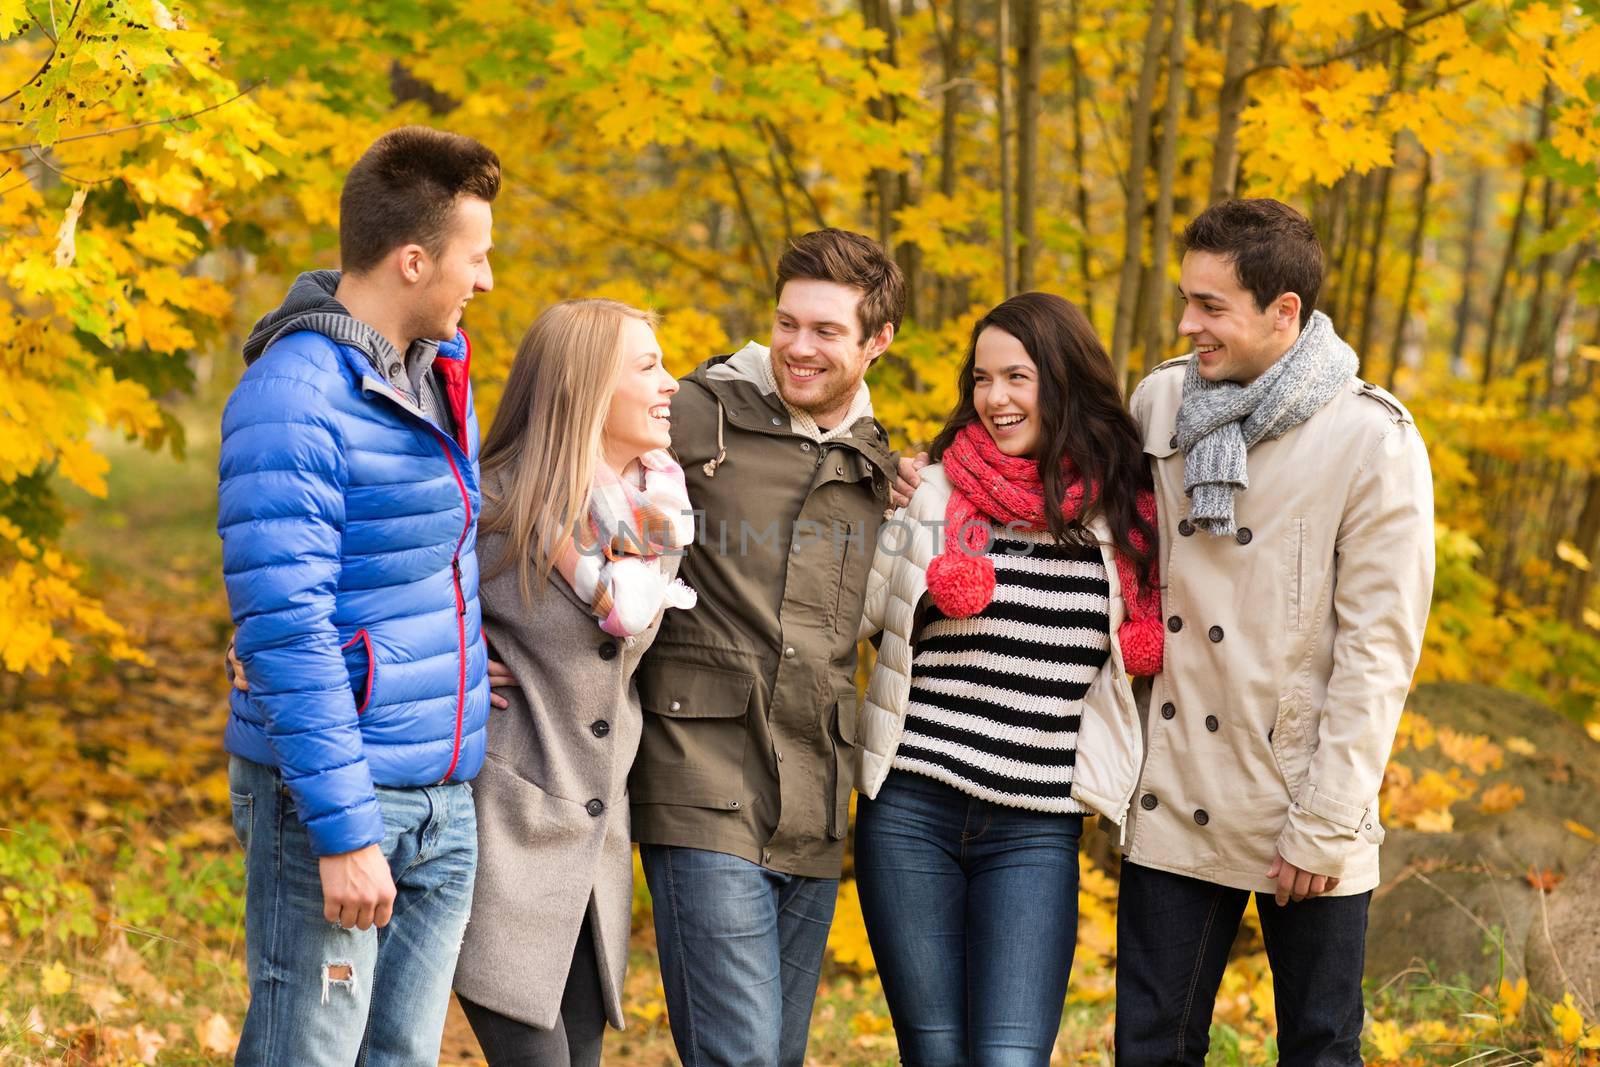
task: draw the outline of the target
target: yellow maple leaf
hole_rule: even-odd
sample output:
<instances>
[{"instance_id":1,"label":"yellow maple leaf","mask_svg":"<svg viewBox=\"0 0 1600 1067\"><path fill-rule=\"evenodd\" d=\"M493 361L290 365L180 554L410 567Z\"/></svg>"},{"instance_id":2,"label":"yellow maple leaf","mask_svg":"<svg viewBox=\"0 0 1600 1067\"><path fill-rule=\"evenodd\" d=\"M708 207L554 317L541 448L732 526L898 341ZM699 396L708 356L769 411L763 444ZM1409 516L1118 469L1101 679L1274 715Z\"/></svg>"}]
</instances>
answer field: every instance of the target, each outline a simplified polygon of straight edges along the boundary
<instances>
[{"instance_id":1,"label":"yellow maple leaf","mask_svg":"<svg viewBox=\"0 0 1600 1067\"><path fill-rule=\"evenodd\" d=\"M1501 782L1486 790L1480 799L1479 810L1487 814L1498 814L1512 810L1525 800L1525 792L1523 787Z\"/></svg>"},{"instance_id":2,"label":"yellow maple leaf","mask_svg":"<svg viewBox=\"0 0 1600 1067\"><path fill-rule=\"evenodd\" d=\"M41 991L47 996L62 996L72 988L73 977L59 960L42 969L40 984Z\"/></svg>"},{"instance_id":3,"label":"yellow maple leaf","mask_svg":"<svg viewBox=\"0 0 1600 1067\"><path fill-rule=\"evenodd\" d=\"M1583 1037L1586 1028L1584 1019L1574 1000L1573 994L1569 991L1565 995L1562 1001L1552 1006L1551 1014L1562 1042L1569 1046L1576 1046Z\"/></svg>"},{"instance_id":4,"label":"yellow maple leaf","mask_svg":"<svg viewBox=\"0 0 1600 1067\"><path fill-rule=\"evenodd\" d=\"M1390 1062L1401 1062L1404 1055L1411 1045L1411 1039L1408 1033L1400 1028L1399 1024L1391 1020L1384 1020L1373 1023L1372 1040L1378 1059Z\"/></svg>"},{"instance_id":5,"label":"yellow maple leaf","mask_svg":"<svg viewBox=\"0 0 1600 1067\"><path fill-rule=\"evenodd\" d=\"M1524 976L1514 985L1503 977L1500 982L1497 999L1498 1012L1503 1022L1507 1024L1514 1023L1520 1016L1526 1001L1528 990L1528 982Z\"/></svg>"},{"instance_id":6,"label":"yellow maple leaf","mask_svg":"<svg viewBox=\"0 0 1600 1067\"><path fill-rule=\"evenodd\" d=\"M1587 555L1567 540L1561 539L1556 547L1556 554L1558 558L1579 570L1587 572L1591 569L1591 564Z\"/></svg>"}]
</instances>

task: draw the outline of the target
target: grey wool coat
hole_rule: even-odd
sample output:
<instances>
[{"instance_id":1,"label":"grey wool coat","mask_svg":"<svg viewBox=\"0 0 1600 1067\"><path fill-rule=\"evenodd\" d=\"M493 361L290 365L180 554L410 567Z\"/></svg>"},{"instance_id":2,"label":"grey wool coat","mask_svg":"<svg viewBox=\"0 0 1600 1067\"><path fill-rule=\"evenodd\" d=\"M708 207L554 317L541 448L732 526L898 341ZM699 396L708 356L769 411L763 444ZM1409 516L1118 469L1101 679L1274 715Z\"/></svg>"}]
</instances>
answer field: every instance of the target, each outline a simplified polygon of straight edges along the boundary
<instances>
[{"instance_id":1,"label":"grey wool coat","mask_svg":"<svg viewBox=\"0 0 1600 1067\"><path fill-rule=\"evenodd\" d=\"M474 783L480 850L472 909L454 979L455 990L468 999L526 1024L548 1029L554 1026L581 925L586 916L592 923L604 1007L611 1026L623 1028L622 991L630 929L633 874L627 780L639 742L642 716L633 674L660 621L629 644L606 633L559 575L553 574L529 605L523 604L514 567L483 581L480 595L491 654L509 667L521 687L503 690L511 706L490 711L485 766ZM501 535L485 535L478 556L491 569L504 549ZM678 560L669 556L663 563L674 573Z\"/></svg>"}]
</instances>

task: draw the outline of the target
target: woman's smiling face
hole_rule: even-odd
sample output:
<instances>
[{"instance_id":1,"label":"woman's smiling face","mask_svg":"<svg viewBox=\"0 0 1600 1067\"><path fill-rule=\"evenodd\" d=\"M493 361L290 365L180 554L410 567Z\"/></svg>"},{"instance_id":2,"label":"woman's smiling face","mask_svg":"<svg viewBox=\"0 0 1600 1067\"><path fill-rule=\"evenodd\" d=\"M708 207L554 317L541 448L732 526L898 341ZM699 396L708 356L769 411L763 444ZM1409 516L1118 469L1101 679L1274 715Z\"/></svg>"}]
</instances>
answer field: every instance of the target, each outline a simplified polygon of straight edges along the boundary
<instances>
[{"instance_id":1,"label":"woman's smiling face","mask_svg":"<svg viewBox=\"0 0 1600 1067\"><path fill-rule=\"evenodd\" d=\"M1032 456L1040 434L1038 413L1039 373L1037 366L1020 340L997 327L989 326L979 336L975 349L973 401L982 424L1003 454L1014 457Z\"/></svg>"}]
</instances>

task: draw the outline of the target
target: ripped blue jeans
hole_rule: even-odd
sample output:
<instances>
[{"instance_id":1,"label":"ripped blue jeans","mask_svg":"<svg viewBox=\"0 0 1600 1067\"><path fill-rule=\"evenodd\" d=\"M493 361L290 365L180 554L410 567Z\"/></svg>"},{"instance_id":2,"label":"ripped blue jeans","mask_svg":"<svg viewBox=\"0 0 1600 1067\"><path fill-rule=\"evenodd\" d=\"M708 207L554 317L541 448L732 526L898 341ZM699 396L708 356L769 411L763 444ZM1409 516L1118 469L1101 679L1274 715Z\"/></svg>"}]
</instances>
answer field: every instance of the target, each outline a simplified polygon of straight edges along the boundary
<instances>
[{"instance_id":1,"label":"ripped blue jeans","mask_svg":"<svg viewBox=\"0 0 1600 1067\"><path fill-rule=\"evenodd\" d=\"M355 1067L408 1067L437 1064L454 970L471 903L477 846L475 811L468 784L376 790L386 826L382 847L398 890L390 923L382 929L347 930L324 919L319 864L277 769L233 756L229 771L234 828L247 856L246 945L251 999L235 1061L237 1067Z\"/></svg>"}]
</instances>

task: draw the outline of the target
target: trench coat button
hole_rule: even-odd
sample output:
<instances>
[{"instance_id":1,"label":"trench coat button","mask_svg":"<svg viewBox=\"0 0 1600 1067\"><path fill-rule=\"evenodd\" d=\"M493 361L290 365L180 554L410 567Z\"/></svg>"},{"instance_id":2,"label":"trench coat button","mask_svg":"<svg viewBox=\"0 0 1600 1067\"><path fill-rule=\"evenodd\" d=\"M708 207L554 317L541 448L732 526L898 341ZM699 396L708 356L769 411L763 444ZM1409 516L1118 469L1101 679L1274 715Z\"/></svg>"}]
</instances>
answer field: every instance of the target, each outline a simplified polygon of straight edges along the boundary
<instances>
[{"instance_id":1,"label":"trench coat button","mask_svg":"<svg viewBox=\"0 0 1600 1067\"><path fill-rule=\"evenodd\" d=\"M605 810L605 805L600 799L596 798L588 801L585 806L585 809L591 816L596 817L600 816Z\"/></svg>"},{"instance_id":2,"label":"trench coat button","mask_svg":"<svg viewBox=\"0 0 1600 1067\"><path fill-rule=\"evenodd\" d=\"M1141 806L1146 810L1152 810L1156 808L1158 804L1157 798L1154 794L1146 793L1141 800Z\"/></svg>"},{"instance_id":3,"label":"trench coat button","mask_svg":"<svg viewBox=\"0 0 1600 1067\"><path fill-rule=\"evenodd\" d=\"M1177 449L1178 445L1178 436L1174 433L1169 440L1169 448Z\"/></svg>"},{"instance_id":4,"label":"trench coat button","mask_svg":"<svg viewBox=\"0 0 1600 1067\"><path fill-rule=\"evenodd\" d=\"M809 452L812 447L811 442L807 441L801 443L801 450L805 452Z\"/></svg>"},{"instance_id":5,"label":"trench coat button","mask_svg":"<svg viewBox=\"0 0 1600 1067\"><path fill-rule=\"evenodd\" d=\"M785 659L792 659L796 656L796 651L792 646L784 648L783 655Z\"/></svg>"},{"instance_id":6,"label":"trench coat button","mask_svg":"<svg viewBox=\"0 0 1600 1067\"><path fill-rule=\"evenodd\" d=\"M669 710L675 712L681 710L681 702L675 700L670 702Z\"/></svg>"},{"instance_id":7,"label":"trench coat button","mask_svg":"<svg viewBox=\"0 0 1600 1067\"><path fill-rule=\"evenodd\" d=\"M783 762L784 758L781 750L775 750L776 759L779 763Z\"/></svg>"},{"instance_id":8,"label":"trench coat button","mask_svg":"<svg viewBox=\"0 0 1600 1067\"><path fill-rule=\"evenodd\" d=\"M1181 630L1183 626L1183 621L1180 616L1173 615L1167 621L1167 627L1171 632L1175 633Z\"/></svg>"},{"instance_id":9,"label":"trench coat button","mask_svg":"<svg viewBox=\"0 0 1600 1067\"><path fill-rule=\"evenodd\" d=\"M1207 715L1205 719L1205 725L1208 731L1215 732L1219 729L1219 721L1215 715Z\"/></svg>"},{"instance_id":10,"label":"trench coat button","mask_svg":"<svg viewBox=\"0 0 1600 1067\"><path fill-rule=\"evenodd\" d=\"M1193 818L1197 825L1204 826L1209 822L1209 814L1203 809L1197 809L1194 813Z\"/></svg>"},{"instance_id":11,"label":"trench coat button","mask_svg":"<svg viewBox=\"0 0 1600 1067\"><path fill-rule=\"evenodd\" d=\"M1187 537L1193 535L1195 528L1191 521L1187 519L1184 519L1179 522L1177 529L1181 536Z\"/></svg>"},{"instance_id":12,"label":"trench coat button","mask_svg":"<svg viewBox=\"0 0 1600 1067\"><path fill-rule=\"evenodd\" d=\"M1224 635L1224 630L1219 626L1212 626L1208 632L1208 637L1214 643L1222 642Z\"/></svg>"},{"instance_id":13,"label":"trench coat button","mask_svg":"<svg viewBox=\"0 0 1600 1067\"><path fill-rule=\"evenodd\" d=\"M770 864L772 858L772 854L770 850L763 850L762 857L762 864Z\"/></svg>"},{"instance_id":14,"label":"trench coat button","mask_svg":"<svg viewBox=\"0 0 1600 1067\"><path fill-rule=\"evenodd\" d=\"M1175 705L1171 702L1165 702L1161 707L1161 714L1164 719L1170 720L1175 716L1176 712Z\"/></svg>"},{"instance_id":15,"label":"trench coat button","mask_svg":"<svg viewBox=\"0 0 1600 1067\"><path fill-rule=\"evenodd\" d=\"M774 426L781 426L781 417L773 416L770 423Z\"/></svg>"},{"instance_id":16,"label":"trench coat button","mask_svg":"<svg viewBox=\"0 0 1600 1067\"><path fill-rule=\"evenodd\" d=\"M598 646L598 653L601 659L608 661L616 657L618 650L616 643L609 641Z\"/></svg>"},{"instance_id":17,"label":"trench coat button","mask_svg":"<svg viewBox=\"0 0 1600 1067\"><path fill-rule=\"evenodd\" d=\"M728 801L728 805L729 809L738 809L740 806L740 801L736 799Z\"/></svg>"},{"instance_id":18,"label":"trench coat button","mask_svg":"<svg viewBox=\"0 0 1600 1067\"><path fill-rule=\"evenodd\" d=\"M605 720L597 720L592 724L591 728L592 734L598 738L605 738L610 732L610 724Z\"/></svg>"},{"instance_id":19,"label":"trench coat button","mask_svg":"<svg viewBox=\"0 0 1600 1067\"><path fill-rule=\"evenodd\" d=\"M843 469L842 465L836 465L836 475L841 477L843 473Z\"/></svg>"},{"instance_id":20,"label":"trench coat button","mask_svg":"<svg viewBox=\"0 0 1600 1067\"><path fill-rule=\"evenodd\" d=\"M1247 527L1241 527L1236 531L1235 538L1238 544L1243 545L1249 545L1253 539L1253 532Z\"/></svg>"}]
</instances>

